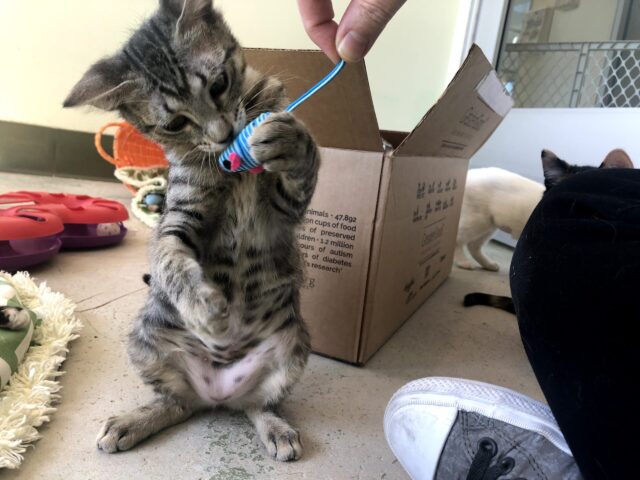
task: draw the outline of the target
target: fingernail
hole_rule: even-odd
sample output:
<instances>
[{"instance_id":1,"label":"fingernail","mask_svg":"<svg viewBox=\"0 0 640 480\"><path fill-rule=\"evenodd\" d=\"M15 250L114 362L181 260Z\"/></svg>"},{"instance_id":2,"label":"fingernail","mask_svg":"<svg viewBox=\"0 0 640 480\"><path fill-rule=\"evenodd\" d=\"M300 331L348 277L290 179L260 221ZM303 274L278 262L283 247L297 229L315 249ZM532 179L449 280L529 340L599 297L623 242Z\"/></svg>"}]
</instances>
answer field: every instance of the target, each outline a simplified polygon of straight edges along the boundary
<instances>
[{"instance_id":1,"label":"fingernail","mask_svg":"<svg viewBox=\"0 0 640 480\"><path fill-rule=\"evenodd\" d=\"M349 31L338 45L338 52L341 58L346 61L353 62L358 61L363 59L368 49L368 43L364 37L355 31Z\"/></svg>"}]
</instances>

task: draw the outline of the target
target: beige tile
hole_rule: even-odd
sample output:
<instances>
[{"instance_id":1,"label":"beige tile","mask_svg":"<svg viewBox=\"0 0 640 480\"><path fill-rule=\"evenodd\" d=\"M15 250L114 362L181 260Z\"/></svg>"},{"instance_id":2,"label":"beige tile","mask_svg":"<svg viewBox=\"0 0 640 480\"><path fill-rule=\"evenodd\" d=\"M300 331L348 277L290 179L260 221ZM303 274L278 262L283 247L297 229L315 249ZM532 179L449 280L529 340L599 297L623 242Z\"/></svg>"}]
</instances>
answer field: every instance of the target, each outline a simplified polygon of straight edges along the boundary
<instances>
[{"instance_id":1,"label":"beige tile","mask_svg":"<svg viewBox=\"0 0 640 480\"><path fill-rule=\"evenodd\" d=\"M494 245L489 248L502 267L501 273L454 270L452 276L363 369L313 355L304 378L284 407L289 417L302 431L306 449L304 459L294 464L279 464L267 459L250 425L242 415L219 412L204 413L151 439L130 452L108 455L96 450L94 442L102 419L136 406L152 395L128 366L125 351L125 336L134 315L144 301L146 288L140 277L147 271L146 244L150 231L135 219L128 222L130 233L121 246L104 250L65 252L48 264L33 270L34 276L76 301L85 327L80 338L72 344L64 369L62 399L50 423L41 428L43 438L28 452L20 472L0 472L0 479L185 479L238 480L247 479L401 479L406 477L386 446L382 428L384 408L394 391L410 380L432 375L457 376L495 383L542 398L521 345L514 316L482 307L466 310L460 305L465 292L478 291L506 294L508 289L507 269L511 251ZM101 195L128 203L129 193L119 184L5 174L0 173L0 192L17 189L35 189Z\"/></svg>"}]
</instances>

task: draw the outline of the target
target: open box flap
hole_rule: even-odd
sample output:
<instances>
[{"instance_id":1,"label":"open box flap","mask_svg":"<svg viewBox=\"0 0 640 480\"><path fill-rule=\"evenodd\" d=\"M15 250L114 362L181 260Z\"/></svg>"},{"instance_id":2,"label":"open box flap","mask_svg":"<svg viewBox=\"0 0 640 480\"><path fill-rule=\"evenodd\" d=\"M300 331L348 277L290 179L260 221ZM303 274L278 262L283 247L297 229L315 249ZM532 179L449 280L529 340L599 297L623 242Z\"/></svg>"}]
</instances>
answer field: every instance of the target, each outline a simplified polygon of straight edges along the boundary
<instances>
[{"instance_id":1,"label":"open box flap","mask_svg":"<svg viewBox=\"0 0 640 480\"><path fill-rule=\"evenodd\" d=\"M395 156L421 156L469 158L485 143L512 107L514 102L503 87L492 66L478 46L474 45L464 63L442 96L423 118L417 126L394 152Z\"/></svg>"},{"instance_id":2,"label":"open box flap","mask_svg":"<svg viewBox=\"0 0 640 480\"><path fill-rule=\"evenodd\" d=\"M309 128L318 144L323 147L369 151L382 151L382 144L364 62L350 64L329 84L297 109L295 113ZM321 51L303 50L243 49L249 64L258 71L279 78L285 85L288 97L292 101L296 99L328 74L335 65Z\"/></svg>"}]
</instances>

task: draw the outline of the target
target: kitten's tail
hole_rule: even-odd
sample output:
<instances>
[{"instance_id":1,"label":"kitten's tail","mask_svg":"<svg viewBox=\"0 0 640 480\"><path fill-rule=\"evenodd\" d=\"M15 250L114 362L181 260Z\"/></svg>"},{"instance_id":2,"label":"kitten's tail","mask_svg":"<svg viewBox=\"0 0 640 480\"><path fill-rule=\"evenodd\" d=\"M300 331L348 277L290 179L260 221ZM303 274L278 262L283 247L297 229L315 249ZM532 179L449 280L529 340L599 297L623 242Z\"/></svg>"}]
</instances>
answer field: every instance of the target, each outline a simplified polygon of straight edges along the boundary
<instances>
[{"instance_id":1,"label":"kitten's tail","mask_svg":"<svg viewBox=\"0 0 640 480\"><path fill-rule=\"evenodd\" d=\"M493 307L515 314L515 309L513 301L511 297L493 295L482 293L470 293L465 296L463 303L465 307L468 307L480 305Z\"/></svg>"}]
</instances>

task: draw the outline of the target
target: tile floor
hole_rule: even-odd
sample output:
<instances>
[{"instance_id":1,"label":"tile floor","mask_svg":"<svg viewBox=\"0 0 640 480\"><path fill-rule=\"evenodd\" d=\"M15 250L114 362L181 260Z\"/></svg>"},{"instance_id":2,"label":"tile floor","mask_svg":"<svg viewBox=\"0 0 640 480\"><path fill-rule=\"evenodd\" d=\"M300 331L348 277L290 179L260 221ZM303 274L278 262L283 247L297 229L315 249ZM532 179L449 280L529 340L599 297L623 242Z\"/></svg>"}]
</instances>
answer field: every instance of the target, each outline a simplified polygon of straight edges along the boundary
<instances>
[{"instance_id":1,"label":"tile floor","mask_svg":"<svg viewBox=\"0 0 640 480\"><path fill-rule=\"evenodd\" d=\"M382 430L383 411L393 392L410 380L426 376L457 376L500 384L540 399L541 395L520 342L515 318L507 313L479 307L466 311L460 304L465 293L478 290L501 294L508 294L507 268L512 252L495 244L489 250L502 266L501 273L454 270L450 278L363 369L313 355L305 376L284 407L292 422L301 429L306 449L304 458L297 463L279 464L266 457L248 421L241 415L219 412L201 414L156 436L129 452L110 455L97 451L94 441L103 419L141 404L152 395L127 365L125 339L131 320L143 301L146 289L140 275L147 271L145 249L150 230L135 219L128 222L130 233L121 246L96 252L65 252L48 264L33 270L33 275L74 300L85 326L81 337L72 344L64 369L62 399L50 423L41 428L43 438L28 452L22 468L18 472L0 471L0 480L173 479L239 480L250 479L407 479L387 447ZM0 173L0 192L18 189L61 191L106 196L129 204L128 192L116 183L40 177Z\"/></svg>"}]
</instances>

